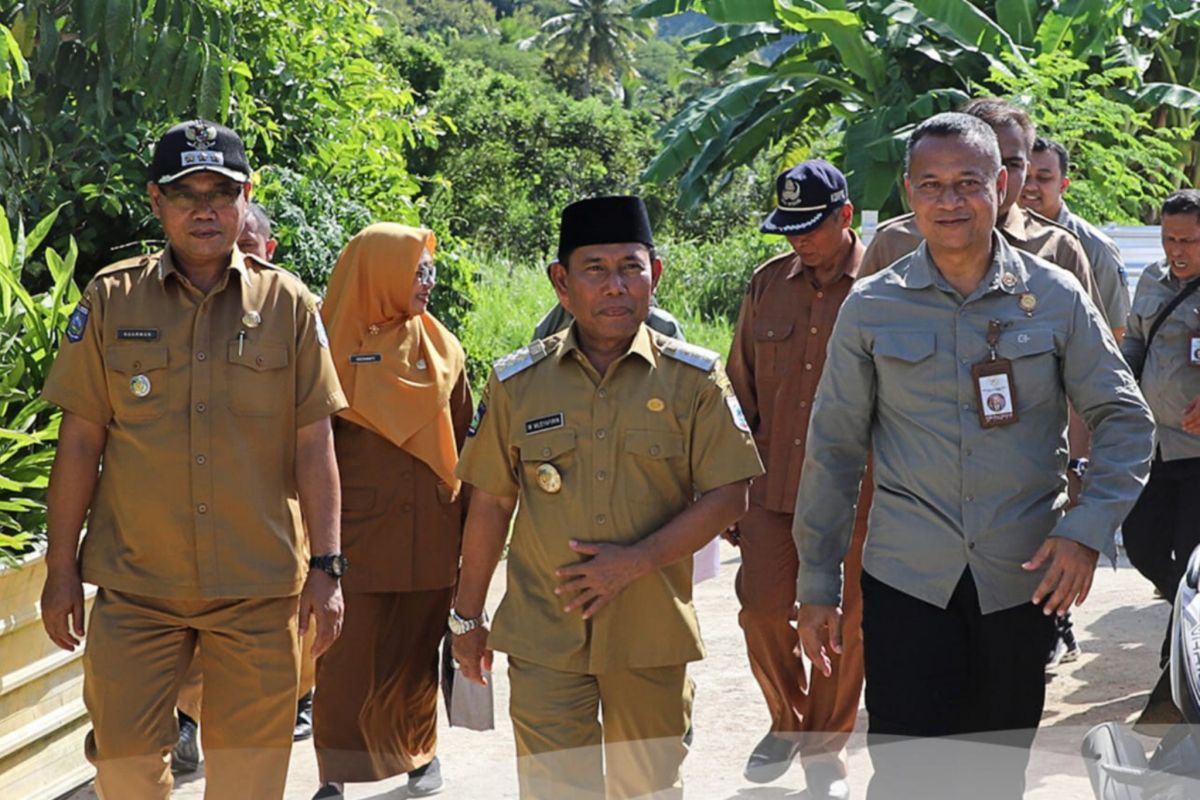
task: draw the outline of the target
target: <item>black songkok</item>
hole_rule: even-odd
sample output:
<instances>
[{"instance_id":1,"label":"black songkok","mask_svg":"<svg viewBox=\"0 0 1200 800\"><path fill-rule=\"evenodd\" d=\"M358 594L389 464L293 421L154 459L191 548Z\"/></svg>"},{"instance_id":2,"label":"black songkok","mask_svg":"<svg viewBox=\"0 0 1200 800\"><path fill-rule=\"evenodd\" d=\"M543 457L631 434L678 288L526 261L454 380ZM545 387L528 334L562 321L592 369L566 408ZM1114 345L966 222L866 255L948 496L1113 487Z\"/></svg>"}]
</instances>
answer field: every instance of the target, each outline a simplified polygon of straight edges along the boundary
<instances>
[{"instance_id":1,"label":"black songkok","mask_svg":"<svg viewBox=\"0 0 1200 800\"><path fill-rule=\"evenodd\" d=\"M557 257L565 266L572 251L579 247L590 245L637 242L652 248L654 244L648 212L641 198L634 196L608 196L580 200L566 207L562 212Z\"/></svg>"}]
</instances>

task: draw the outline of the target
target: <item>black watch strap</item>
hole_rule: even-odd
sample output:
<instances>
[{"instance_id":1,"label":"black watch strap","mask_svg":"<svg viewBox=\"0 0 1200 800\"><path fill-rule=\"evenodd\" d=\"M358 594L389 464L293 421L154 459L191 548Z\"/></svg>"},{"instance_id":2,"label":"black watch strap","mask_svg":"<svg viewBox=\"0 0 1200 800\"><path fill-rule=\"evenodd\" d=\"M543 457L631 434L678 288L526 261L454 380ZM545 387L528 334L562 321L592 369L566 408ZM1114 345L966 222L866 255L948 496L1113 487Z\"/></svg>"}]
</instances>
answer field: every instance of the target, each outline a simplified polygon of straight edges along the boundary
<instances>
[{"instance_id":1,"label":"black watch strap","mask_svg":"<svg viewBox=\"0 0 1200 800\"><path fill-rule=\"evenodd\" d=\"M339 553L333 554L324 554L311 557L309 563L310 568L318 569L328 574L332 577L340 579L345 573L348 567L348 561L345 556Z\"/></svg>"}]
</instances>

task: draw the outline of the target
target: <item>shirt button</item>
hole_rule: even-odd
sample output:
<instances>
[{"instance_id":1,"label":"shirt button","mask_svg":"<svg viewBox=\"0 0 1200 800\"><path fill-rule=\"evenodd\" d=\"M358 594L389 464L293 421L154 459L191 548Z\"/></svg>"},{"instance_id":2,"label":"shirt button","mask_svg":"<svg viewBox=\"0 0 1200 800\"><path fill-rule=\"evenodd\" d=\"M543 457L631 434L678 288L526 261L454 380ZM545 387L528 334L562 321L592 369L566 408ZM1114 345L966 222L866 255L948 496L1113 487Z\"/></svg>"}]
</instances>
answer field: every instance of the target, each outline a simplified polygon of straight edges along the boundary
<instances>
[{"instance_id":1,"label":"shirt button","mask_svg":"<svg viewBox=\"0 0 1200 800\"><path fill-rule=\"evenodd\" d=\"M542 449L542 456L544 457L548 457L550 456L552 451L551 448L547 447Z\"/></svg>"},{"instance_id":2,"label":"shirt button","mask_svg":"<svg viewBox=\"0 0 1200 800\"><path fill-rule=\"evenodd\" d=\"M139 361L134 361L132 365L132 369L136 371L141 369L141 362Z\"/></svg>"},{"instance_id":3,"label":"shirt button","mask_svg":"<svg viewBox=\"0 0 1200 800\"><path fill-rule=\"evenodd\" d=\"M604 388L600 388L596 394L602 399L607 397L607 390Z\"/></svg>"},{"instance_id":4,"label":"shirt button","mask_svg":"<svg viewBox=\"0 0 1200 800\"><path fill-rule=\"evenodd\" d=\"M659 455L660 451L659 446L655 445L650 447L649 451L650 455L655 456Z\"/></svg>"},{"instance_id":5,"label":"shirt button","mask_svg":"<svg viewBox=\"0 0 1200 800\"><path fill-rule=\"evenodd\" d=\"M595 518L595 522L599 525L604 525L607 520L605 514L598 514Z\"/></svg>"},{"instance_id":6,"label":"shirt button","mask_svg":"<svg viewBox=\"0 0 1200 800\"><path fill-rule=\"evenodd\" d=\"M818 334L818 328L816 327L812 327L810 328L810 332L813 336L814 335Z\"/></svg>"},{"instance_id":7,"label":"shirt button","mask_svg":"<svg viewBox=\"0 0 1200 800\"><path fill-rule=\"evenodd\" d=\"M797 438L793 441L794 446L800 446L804 443L801 439Z\"/></svg>"},{"instance_id":8,"label":"shirt button","mask_svg":"<svg viewBox=\"0 0 1200 800\"><path fill-rule=\"evenodd\" d=\"M822 299L824 297L824 293L822 291L817 291L816 296L818 299Z\"/></svg>"},{"instance_id":9,"label":"shirt button","mask_svg":"<svg viewBox=\"0 0 1200 800\"><path fill-rule=\"evenodd\" d=\"M197 413L204 413L207 408L206 404L202 402L195 404L195 409Z\"/></svg>"},{"instance_id":10,"label":"shirt button","mask_svg":"<svg viewBox=\"0 0 1200 800\"><path fill-rule=\"evenodd\" d=\"M196 463L203 466L206 462L206 457L203 455L196 455Z\"/></svg>"},{"instance_id":11,"label":"shirt button","mask_svg":"<svg viewBox=\"0 0 1200 800\"><path fill-rule=\"evenodd\" d=\"M968 549L972 550L975 549L975 544L974 542L970 542L969 544L968 542Z\"/></svg>"},{"instance_id":12,"label":"shirt button","mask_svg":"<svg viewBox=\"0 0 1200 800\"><path fill-rule=\"evenodd\" d=\"M971 406L968 404L963 404L962 407L963 410L970 410Z\"/></svg>"},{"instance_id":13,"label":"shirt button","mask_svg":"<svg viewBox=\"0 0 1200 800\"><path fill-rule=\"evenodd\" d=\"M965 365L969 362L967 358L961 358L960 361L961 364Z\"/></svg>"},{"instance_id":14,"label":"shirt button","mask_svg":"<svg viewBox=\"0 0 1200 800\"><path fill-rule=\"evenodd\" d=\"M601 470L596 473L596 479L600 481L604 481L607 476L605 471Z\"/></svg>"},{"instance_id":15,"label":"shirt button","mask_svg":"<svg viewBox=\"0 0 1200 800\"><path fill-rule=\"evenodd\" d=\"M605 429L598 429L595 434L597 439L603 439L606 437L607 433Z\"/></svg>"},{"instance_id":16,"label":"shirt button","mask_svg":"<svg viewBox=\"0 0 1200 800\"><path fill-rule=\"evenodd\" d=\"M205 352L201 351L196 354L197 360L201 361L205 361L207 357Z\"/></svg>"},{"instance_id":17,"label":"shirt button","mask_svg":"<svg viewBox=\"0 0 1200 800\"><path fill-rule=\"evenodd\" d=\"M197 511L201 514L207 513L208 508L206 504L202 503L197 506Z\"/></svg>"},{"instance_id":18,"label":"shirt button","mask_svg":"<svg viewBox=\"0 0 1200 800\"><path fill-rule=\"evenodd\" d=\"M811 363L806 363L804 367L806 371L811 371L813 368L813 364Z\"/></svg>"},{"instance_id":19,"label":"shirt button","mask_svg":"<svg viewBox=\"0 0 1200 800\"><path fill-rule=\"evenodd\" d=\"M808 406L807 401L803 400L801 400L799 404L801 408L804 408Z\"/></svg>"},{"instance_id":20,"label":"shirt button","mask_svg":"<svg viewBox=\"0 0 1200 800\"><path fill-rule=\"evenodd\" d=\"M775 334L774 330L769 330L767 333L768 338L774 338Z\"/></svg>"},{"instance_id":21,"label":"shirt button","mask_svg":"<svg viewBox=\"0 0 1200 800\"><path fill-rule=\"evenodd\" d=\"M974 455L973 454L973 449L969 448L968 447L965 451L965 455L970 456Z\"/></svg>"},{"instance_id":22,"label":"shirt button","mask_svg":"<svg viewBox=\"0 0 1200 800\"><path fill-rule=\"evenodd\" d=\"M967 495L965 499L967 503L974 502L974 498L975 499L973 495Z\"/></svg>"},{"instance_id":23,"label":"shirt button","mask_svg":"<svg viewBox=\"0 0 1200 800\"><path fill-rule=\"evenodd\" d=\"M263 359L261 356L257 356L259 357L256 357L256 365L261 366L263 363Z\"/></svg>"}]
</instances>

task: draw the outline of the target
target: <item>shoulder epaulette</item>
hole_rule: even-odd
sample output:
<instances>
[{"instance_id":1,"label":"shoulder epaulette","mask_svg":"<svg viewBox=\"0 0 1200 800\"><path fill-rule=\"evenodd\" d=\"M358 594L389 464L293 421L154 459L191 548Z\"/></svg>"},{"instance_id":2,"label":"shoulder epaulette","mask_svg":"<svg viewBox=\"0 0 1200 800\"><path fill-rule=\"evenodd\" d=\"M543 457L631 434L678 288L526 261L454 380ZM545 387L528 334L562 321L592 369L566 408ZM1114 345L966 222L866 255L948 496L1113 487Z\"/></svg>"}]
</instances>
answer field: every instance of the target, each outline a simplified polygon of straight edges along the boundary
<instances>
[{"instance_id":1,"label":"shoulder epaulette","mask_svg":"<svg viewBox=\"0 0 1200 800\"><path fill-rule=\"evenodd\" d=\"M243 253L244 257L249 261L253 262L257 265L267 269L275 270L279 270L287 272L285 269L257 256L257 255L249 253Z\"/></svg>"},{"instance_id":2,"label":"shoulder epaulette","mask_svg":"<svg viewBox=\"0 0 1200 800\"><path fill-rule=\"evenodd\" d=\"M671 358L707 372L712 370L719 360L719 354L715 352L693 344L681 342L665 337L660 337L658 343L661 353Z\"/></svg>"},{"instance_id":3,"label":"shoulder epaulette","mask_svg":"<svg viewBox=\"0 0 1200 800\"><path fill-rule=\"evenodd\" d=\"M495 361L492 365L499 381L505 381L525 370L542 360L550 353L551 349L547 347L548 340L542 339L533 342ZM552 336L549 341L554 341Z\"/></svg>"},{"instance_id":4,"label":"shoulder epaulette","mask_svg":"<svg viewBox=\"0 0 1200 800\"><path fill-rule=\"evenodd\" d=\"M145 255L133 257L109 264L96 272L95 275L97 277L131 269L140 269L149 266L152 262L156 262L161 257L161 253L151 255Z\"/></svg>"}]
</instances>

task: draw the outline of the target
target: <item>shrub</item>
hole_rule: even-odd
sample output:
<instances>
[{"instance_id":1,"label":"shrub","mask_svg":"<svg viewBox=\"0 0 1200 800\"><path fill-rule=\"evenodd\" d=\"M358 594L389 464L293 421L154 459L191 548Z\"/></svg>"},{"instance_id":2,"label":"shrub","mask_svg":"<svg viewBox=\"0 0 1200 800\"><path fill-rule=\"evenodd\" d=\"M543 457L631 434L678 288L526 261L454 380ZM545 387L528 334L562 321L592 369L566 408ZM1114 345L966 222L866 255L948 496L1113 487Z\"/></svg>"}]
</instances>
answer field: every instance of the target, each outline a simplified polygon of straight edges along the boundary
<instances>
[{"instance_id":1,"label":"shrub","mask_svg":"<svg viewBox=\"0 0 1200 800\"><path fill-rule=\"evenodd\" d=\"M81 295L72 279L78 251L72 238L65 258L48 246L42 251L40 261L31 257L48 234L58 213L57 209L41 220L27 235L22 221L18 220L15 237L6 217L0 213L0 563L10 563L43 542L46 519L46 493L61 414L38 396L58 348L59 339L70 312ZM23 273L45 271L49 276L49 290L32 295L22 287Z\"/></svg>"}]
</instances>

